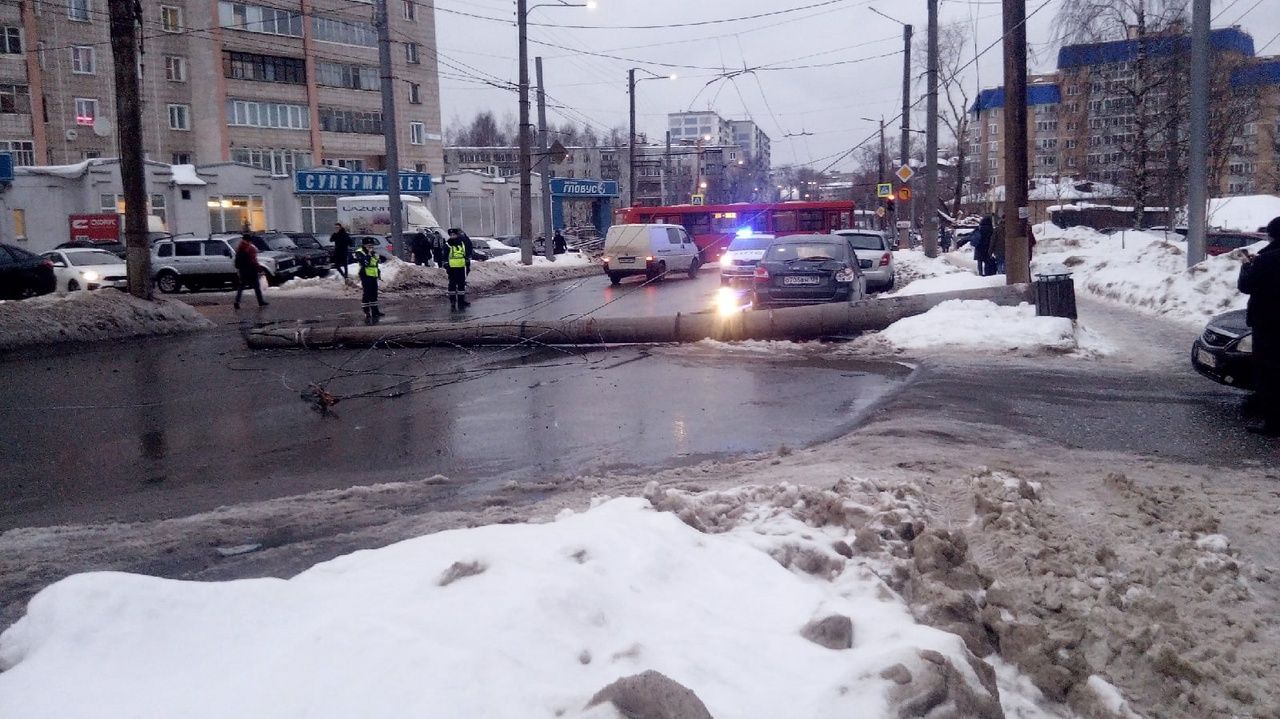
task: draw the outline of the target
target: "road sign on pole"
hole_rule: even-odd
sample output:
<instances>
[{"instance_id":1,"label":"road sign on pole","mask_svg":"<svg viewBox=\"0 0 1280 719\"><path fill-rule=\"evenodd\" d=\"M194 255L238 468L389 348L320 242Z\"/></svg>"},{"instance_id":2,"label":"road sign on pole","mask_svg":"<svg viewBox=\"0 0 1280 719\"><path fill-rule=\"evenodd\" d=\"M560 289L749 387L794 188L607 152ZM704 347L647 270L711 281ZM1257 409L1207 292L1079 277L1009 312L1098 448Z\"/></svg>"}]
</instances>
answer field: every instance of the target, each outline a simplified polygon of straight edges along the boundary
<instances>
[{"instance_id":1,"label":"road sign on pole","mask_svg":"<svg viewBox=\"0 0 1280 719\"><path fill-rule=\"evenodd\" d=\"M875 214L881 218L885 217L887 213L885 208L883 206L877 208Z\"/></svg>"},{"instance_id":2,"label":"road sign on pole","mask_svg":"<svg viewBox=\"0 0 1280 719\"><path fill-rule=\"evenodd\" d=\"M912 196L912 191L910 187L899 187L897 195L899 200L903 201L907 201L911 200Z\"/></svg>"},{"instance_id":3,"label":"road sign on pole","mask_svg":"<svg viewBox=\"0 0 1280 719\"><path fill-rule=\"evenodd\" d=\"M893 188L891 183L877 183L877 198L889 198L893 197Z\"/></svg>"},{"instance_id":4,"label":"road sign on pole","mask_svg":"<svg viewBox=\"0 0 1280 719\"><path fill-rule=\"evenodd\" d=\"M915 171L908 165L902 165L895 173L898 178L903 182L909 182L911 178L915 175Z\"/></svg>"}]
</instances>

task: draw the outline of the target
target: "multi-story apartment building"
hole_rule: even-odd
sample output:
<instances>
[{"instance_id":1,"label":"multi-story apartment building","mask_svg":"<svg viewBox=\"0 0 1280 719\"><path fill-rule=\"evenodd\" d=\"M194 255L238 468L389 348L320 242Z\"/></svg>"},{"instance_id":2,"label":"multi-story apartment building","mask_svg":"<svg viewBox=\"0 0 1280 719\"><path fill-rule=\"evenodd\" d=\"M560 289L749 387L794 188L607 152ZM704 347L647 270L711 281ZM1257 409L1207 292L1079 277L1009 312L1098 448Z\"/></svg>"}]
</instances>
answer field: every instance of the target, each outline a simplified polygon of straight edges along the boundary
<instances>
[{"instance_id":1,"label":"multi-story apartment building","mask_svg":"<svg viewBox=\"0 0 1280 719\"><path fill-rule=\"evenodd\" d=\"M1180 206L1185 182L1186 98L1178 89L1186 84L1185 42L1182 34L1150 38L1142 45L1135 39L1062 47L1056 73L1030 78L1028 89L1028 166L1032 177L1068 177L1116 185L1127 191L1131 202L1135 186L1142 183L1149 204ZM1211 176L1216 180L1215 194L1245 194L1255 192L1280 192L1280 126L1280 58L1255 58L1252 37L1236 27L1213 30L1212 41L1217 79L1213 108ZM1004 183L1004 89L982 90L972 108L974 118L968 139L969 196L978 197Z\"/></svg>"},{"instance_id":2,"label":"multi-story apartment building","mask_svg":"<svg viewBox=\"0 0 1280 719\"><path fill-rule=\"evenodd\" d=\"M142 0L144 53L139 64L143 110L142 146L150 160L178 164L246 163L281 175L320 164L363 170L385 170L377 43L370 0ZM62 164L118 154L107 0L28 1L0 6L0 148L14 152L17 165ZM401 168L440 174L443 170L439 88L436 68L433 0L392 1L390 14Z\"/></svg>"},{"instance_id":3,"label":"multi-story apartment building","mask_svg":"<svg viewBox=\"0 0 1280 719\"><path fill-rule=\"evenodd\" d=\"M694 143L701 142L707 145L726 145L734 143L733 126L713 111L668 113L668 128L673 143L689 142Z\"/></svg>"},{"instance_id":4,"label":"multi-story apartment building","mask_svg":"<svg viewBox=\"0 0 1280 719\"><path fill-rule=\"evenodd\" d=\"M754 162L767 170L771 165L771 142L769 136L752 120L729 120L733 135L733 142L741 148L747 155L746 162Z\"/></svg>"}]
</instances>

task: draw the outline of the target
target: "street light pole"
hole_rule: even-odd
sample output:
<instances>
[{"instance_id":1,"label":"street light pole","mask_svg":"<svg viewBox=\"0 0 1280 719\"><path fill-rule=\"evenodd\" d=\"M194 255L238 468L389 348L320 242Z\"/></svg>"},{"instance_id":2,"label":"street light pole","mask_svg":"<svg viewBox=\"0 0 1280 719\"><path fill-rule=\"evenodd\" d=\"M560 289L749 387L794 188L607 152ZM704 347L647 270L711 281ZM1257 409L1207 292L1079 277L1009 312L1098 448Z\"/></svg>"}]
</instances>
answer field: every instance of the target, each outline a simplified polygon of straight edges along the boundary
<instances>
[{"instance_id":1,"label":"street light pole","mask_svg":"<svg viewBox=\"0 0 1280 719\"><path fill-rule=\"evenodd\" d=\"M627 205L632 206L636 204L636 168L635 145L637 136L636 127L636 83L647 80L662 79L677 80L678 76L674 74L664 76L641 68L631 68L628 72L629 123L628 157L629 163ZM650 73L651 77L636 78L637 70Z\"/></svg>"},{"instance_id":2,"label":"street light pole","mask_svg":"<svg viewBox=\"0 0 1280 719\"><path fill-rule=\"evenodd\" d=\"M938 10L939 0L927 0L928 24L927 37L928 47L927 68L928 72L927 81L925 183L923 203L925 215L924 222L924 250L927 257L937 257L939 248L937 199L938 163L938 45L939 41Z\"/></svg>"}]
</instances>

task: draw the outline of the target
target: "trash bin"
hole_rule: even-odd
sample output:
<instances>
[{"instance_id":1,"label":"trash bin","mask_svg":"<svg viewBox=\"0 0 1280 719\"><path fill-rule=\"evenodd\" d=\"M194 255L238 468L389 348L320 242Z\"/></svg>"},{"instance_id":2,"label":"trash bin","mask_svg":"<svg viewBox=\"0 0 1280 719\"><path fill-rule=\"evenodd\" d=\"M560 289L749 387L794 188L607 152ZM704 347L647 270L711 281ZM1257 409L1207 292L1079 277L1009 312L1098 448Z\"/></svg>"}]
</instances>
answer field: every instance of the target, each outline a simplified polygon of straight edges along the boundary
<instances>
[{"instance_id":1,"label":"trash bin","mask_svg":"<svg viewBox=\"0 0 1280 719\"><path fill-rule=\"evenodd\" d=\"M1034 282L1037 316L1053 316L1077 319L1077 311L1073 280L1069 272L1048 274L1037 274Z\"/></svg>"}]
</instances>

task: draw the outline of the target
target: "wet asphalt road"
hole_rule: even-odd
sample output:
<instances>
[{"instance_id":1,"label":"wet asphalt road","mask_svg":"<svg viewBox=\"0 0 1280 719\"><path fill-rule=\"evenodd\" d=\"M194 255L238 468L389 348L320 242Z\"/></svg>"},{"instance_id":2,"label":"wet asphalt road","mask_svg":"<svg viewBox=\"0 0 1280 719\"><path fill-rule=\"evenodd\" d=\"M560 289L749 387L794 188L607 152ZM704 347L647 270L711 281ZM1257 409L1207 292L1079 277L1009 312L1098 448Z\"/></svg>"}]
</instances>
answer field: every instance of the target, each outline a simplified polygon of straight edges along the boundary
<instances>
[{"instance_id":1,"label":"wet asphalt road","mask_svg":"<svg viewBox=\"0 0 1280 719\"><path fill-rule=\"evenodd\" d=\"M803 362L631 347L571 353L552 349L247 351L239 333L257 321L358 321L355 302L273 298L270 308L232 311L228 294L183 295L221 326L215 331L181 337L48 349L34 356L2 360L9 390L0 401L0 424L23 430L11 434L0 471L0 528L65 523L145 520L190 514L230 504L362 484L420 479L437 473L468 481L462 493L480 495L500 484L624 468L660 467L716 457L810 444L847 431L875 404L904 383L909 371L898 365L812 359ZM556 318L587 312L618 317L703 309L719 286L712 274L642 287L629 283L613 289L601 275L477 300L466 314L452 313L441 299L389 302L388 319ZM331 416L323 416L302 395L314 383L340 399Z\"/></svg>"}]
</instances>

